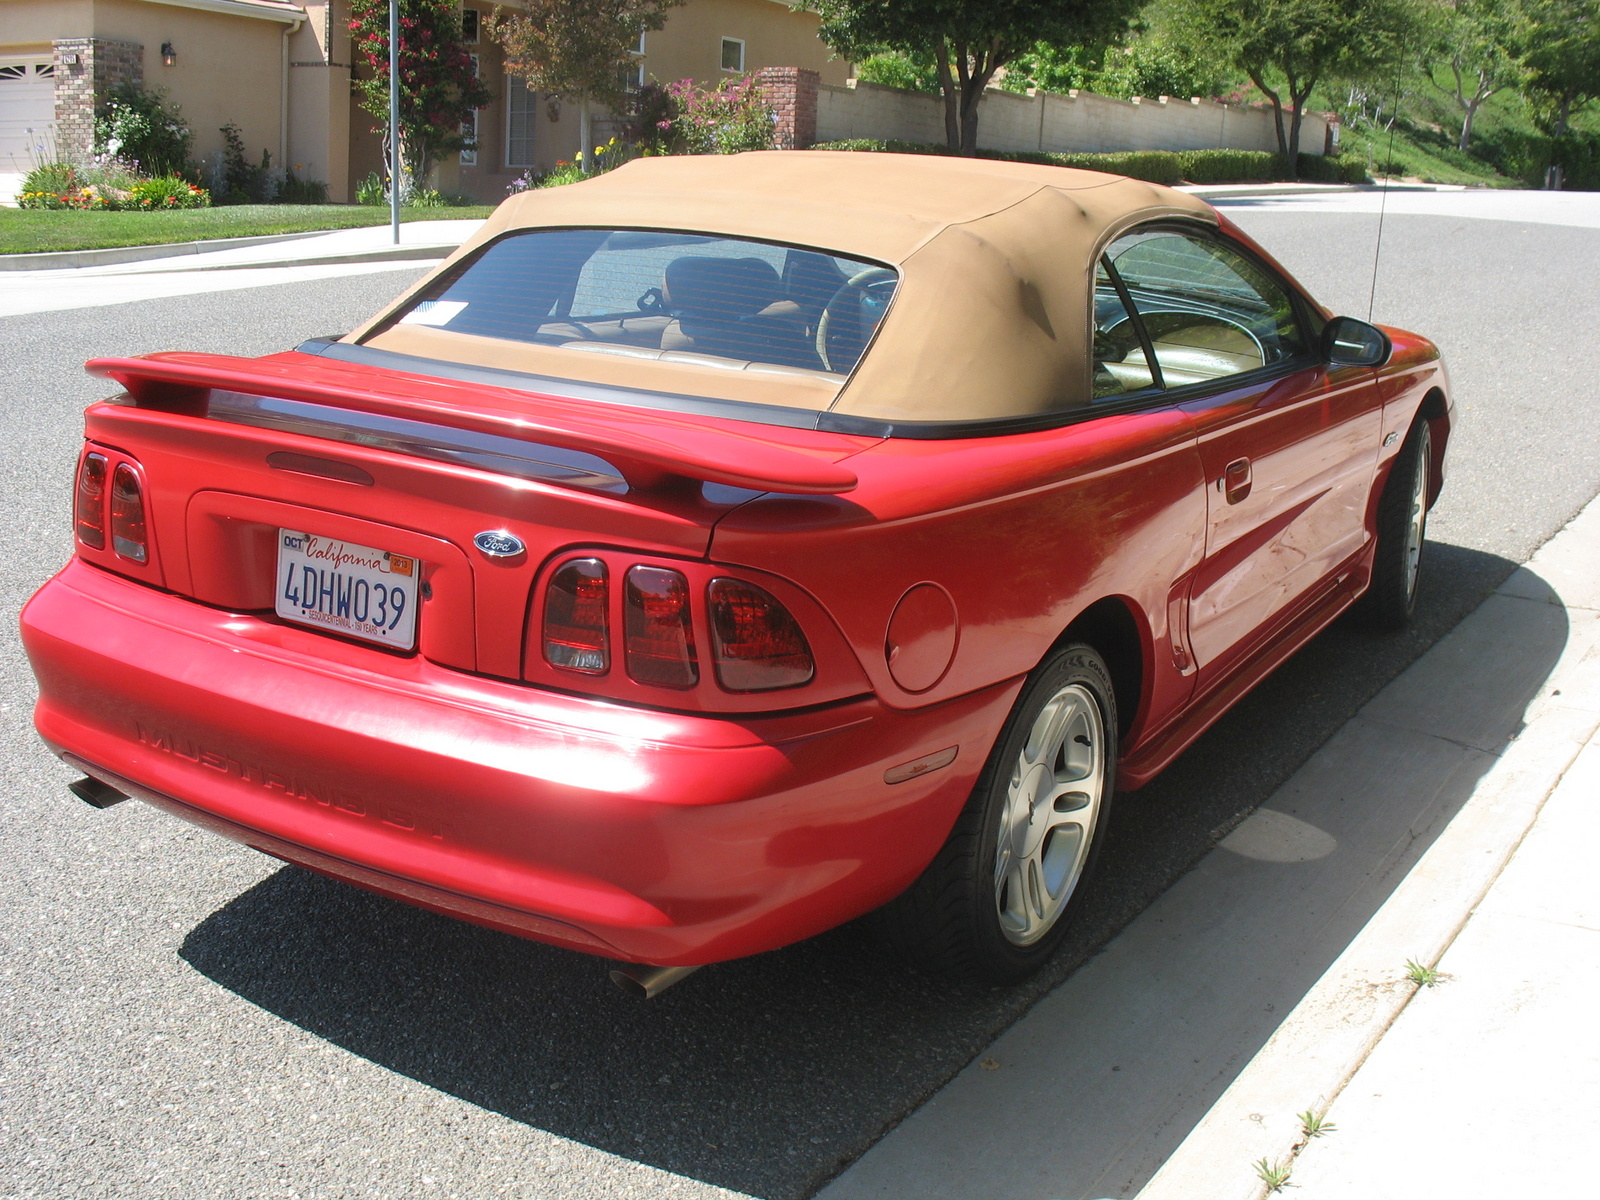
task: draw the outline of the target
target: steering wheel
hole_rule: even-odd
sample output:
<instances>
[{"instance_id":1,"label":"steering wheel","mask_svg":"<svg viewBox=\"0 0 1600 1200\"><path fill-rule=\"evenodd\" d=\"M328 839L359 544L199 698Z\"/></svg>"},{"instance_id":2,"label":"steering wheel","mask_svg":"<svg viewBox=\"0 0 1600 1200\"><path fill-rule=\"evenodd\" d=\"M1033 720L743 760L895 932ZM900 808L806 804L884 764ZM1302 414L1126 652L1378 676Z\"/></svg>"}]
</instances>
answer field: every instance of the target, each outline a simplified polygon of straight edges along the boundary
<instances>
[{"instance_id":1,"label":"steering wheel","mask_svg":"<svg viewBox=\"0 0 1600 1200\"><path fill-rule=\"evenodd\" d=\"M1104 329L1095 328L1093 343L1093 358L1096 363L1110 361L1121 362L1136 349L1143 349L1131 321L1126 318Z\"/></svg>"},{"instance_id":2,"label":"steering wheel","mask_svg":"<svg viewBox=\"0 0 1600 1200\"><path fill-rule=\"evenodd\" d=\"M834 366L829 351L830 333L835 320L841 320L845 303L859 304L862 294L876 284L897 282L897 272L881 267L869 267L852 276L830 298L819 318L815 336L815 349L826 370L833 372L839 370Z\"/></svg>"}]
</instances>

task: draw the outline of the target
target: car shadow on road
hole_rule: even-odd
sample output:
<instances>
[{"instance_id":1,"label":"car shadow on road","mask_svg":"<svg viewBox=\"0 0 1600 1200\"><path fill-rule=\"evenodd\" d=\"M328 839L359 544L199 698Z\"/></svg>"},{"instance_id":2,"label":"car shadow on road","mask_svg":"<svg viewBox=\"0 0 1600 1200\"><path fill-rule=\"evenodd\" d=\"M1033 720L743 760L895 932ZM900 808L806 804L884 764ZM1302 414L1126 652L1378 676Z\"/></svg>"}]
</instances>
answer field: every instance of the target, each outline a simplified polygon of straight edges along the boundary
<instances>
[{"instance_id":1,"label":"car shadow on road","mask_svg":"<svg viewBox=\"0 0 1600 1200\"><path fill-rule=\"evenodd\" d=\"M506 1117L620 1156L768 1200L809 1197L964 1066L998 1034L1114 936L1268 796L1376 692L1464 617L1515 568L1507 559L1431 542L1418 620L1406 634L1384 638L1336 625L1286 664L1151 786L1117 799L1099 885L1059 956L1039 978L1019 988L995 989L928 979L893 962L858 924L778 952L706 969L652 1002L637 1002L606 983L602 962L453 921L293 868L282 869L220 909L187 935L181 954L195 969L261 1008L374 1063ZM1231 1071L1196 1065L1186 1103L1203 1111L1265 1039L1245 1030L1245 1042L1224 1047ZM1518 650L1532 662L1554 664L1566 635L1547 623ZM1353 934L1388 894L1386 890L1334 919ZM1471 791L1468 779L1443 798L1446 819ZM1337 951L1301 966L1307 989ZM1103 1163L1083 1162L1087 1177L1104 1178Z\"/></svg>"}]
</instances>

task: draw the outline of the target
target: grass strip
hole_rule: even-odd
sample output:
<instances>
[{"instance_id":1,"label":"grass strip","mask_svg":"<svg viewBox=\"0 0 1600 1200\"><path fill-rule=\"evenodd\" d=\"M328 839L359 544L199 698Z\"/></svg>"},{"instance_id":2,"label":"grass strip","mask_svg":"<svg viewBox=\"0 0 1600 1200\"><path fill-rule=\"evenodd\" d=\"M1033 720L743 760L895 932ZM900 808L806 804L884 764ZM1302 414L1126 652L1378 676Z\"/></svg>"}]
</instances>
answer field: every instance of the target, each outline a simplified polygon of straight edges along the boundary
<instances>
[{"instance_id":1,"label":"grass strip","mask_svg":"<svg viewBox=\"0 0 1600 1200\"><path fill-rule=\"evenodd\" d=\"M0 208L0 254L68 251L179 243L204 240L333 230L384 225L390 221L389 209L374 207L333 205L300 206L282 205L243 205L218 208L153 212L97 212ZM493 211L492 205L471 207L402 209L404 222L484 218Z\"/></svg>"}]
</instances>

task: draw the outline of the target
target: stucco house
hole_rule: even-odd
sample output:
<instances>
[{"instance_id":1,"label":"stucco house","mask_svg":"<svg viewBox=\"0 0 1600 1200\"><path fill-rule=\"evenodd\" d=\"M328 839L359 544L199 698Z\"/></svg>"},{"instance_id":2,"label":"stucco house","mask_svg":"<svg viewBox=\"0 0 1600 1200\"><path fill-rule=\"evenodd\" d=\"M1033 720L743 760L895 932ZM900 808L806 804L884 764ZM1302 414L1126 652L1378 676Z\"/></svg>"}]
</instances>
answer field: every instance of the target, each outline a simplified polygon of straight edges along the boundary
<instances>
[{"instance_id":1,"label":"stucco house","mask_svg":"<svg viewBox=\"0 0 1600 1200\"><path fill-rule=\"evenodd\" d=\"M357 181L380 166L382 142L353 98L349 0L298 4L280 0L0 0L0 198L5 198L42 155L86 152L91 144L94 105L124 80L165 92L192 128L197 159L215 158L222 151L221 125L235 123L251 156L267 151L302 178L326 180L334 201L351 200ZM824 82L843 83L850 70L816 36L817 16L790 8L789 0L690 0L669 13L665 29L646 33L634 58L637 78L694 79L704 84L769 66L817 71ZM572 158L579 148L578 113L571 104L556 111L504 70L500 49L477 31L496 5L489 0L464 0L461 13L481 73L497 96L477 117L478 149L439 166L434 184L490 202L504 198L506 185L524 170Z\"/></svg>"}]
</instances>

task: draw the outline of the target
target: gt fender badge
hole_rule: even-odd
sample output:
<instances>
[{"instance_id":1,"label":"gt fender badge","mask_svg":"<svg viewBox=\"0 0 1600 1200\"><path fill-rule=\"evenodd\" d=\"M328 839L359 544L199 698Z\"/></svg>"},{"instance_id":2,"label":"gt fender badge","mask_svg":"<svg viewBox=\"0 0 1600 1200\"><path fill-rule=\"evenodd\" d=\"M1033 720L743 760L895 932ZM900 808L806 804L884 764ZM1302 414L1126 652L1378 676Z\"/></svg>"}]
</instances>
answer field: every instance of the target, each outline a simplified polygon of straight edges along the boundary
<instances>
[{"instance_id":1,"label":"gt fender badge","mask_svg":"<svg viewBox=\"0 0 1600 1200\"><path fill-rule=\"evenodd\" d=\"M504 559L517 557L525 552L525 545L521 539L505 530L479 532L472 540L476 548L485 556L492 559Z\"/></svg>"}]
</instances>

